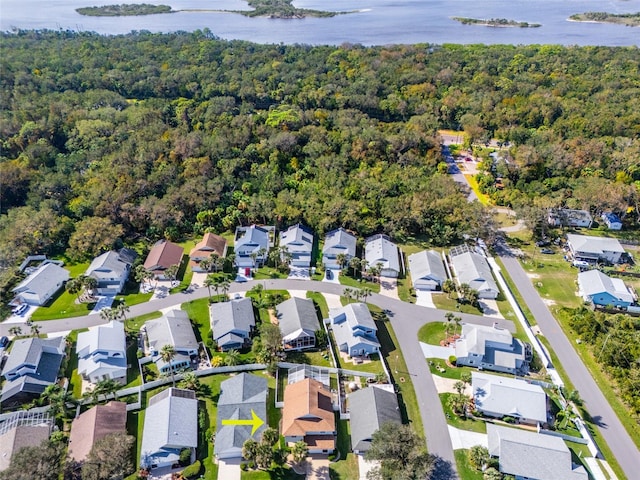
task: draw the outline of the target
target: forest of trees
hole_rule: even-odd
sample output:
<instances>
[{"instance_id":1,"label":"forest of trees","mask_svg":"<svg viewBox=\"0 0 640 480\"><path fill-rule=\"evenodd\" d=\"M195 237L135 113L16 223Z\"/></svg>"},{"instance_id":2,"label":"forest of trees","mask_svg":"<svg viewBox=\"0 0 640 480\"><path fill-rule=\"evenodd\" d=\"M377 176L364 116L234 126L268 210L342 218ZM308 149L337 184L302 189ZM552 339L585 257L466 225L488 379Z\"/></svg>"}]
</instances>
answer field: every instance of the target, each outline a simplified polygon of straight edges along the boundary
<instances>
[{"instance_id":1,"label":"forest of trees","mask_svg":"<svg viewBox=\"0 0 640 480\"><path fill-rule=\"evenodd\" d=\"M383 231L400 240L419 233L438 246L460 241L465 233L479 234L486 214L478 204L470 205L451 179L438 171L442 157L437 132L438 128L464 129L470 143L495 138L509 143L508 160L499 166L505 185L498 200L507 205L543 202L573 205L601 202L623 214L638 205L640 178L640 115L639 52L637 48L534 46L398 46L367 48L355 45L317 47L256 44L218 40L207 31L163 35L144 32L110 37L87 33L23 31L2 35L0 91L0 199L0 267L12 267L28 253L66 254L84 259L115 242L199 234L207 228L222 231L253 222L284 226L301 221L321 233L342 225L364 235Z\"/></svg>"}]
</instances>

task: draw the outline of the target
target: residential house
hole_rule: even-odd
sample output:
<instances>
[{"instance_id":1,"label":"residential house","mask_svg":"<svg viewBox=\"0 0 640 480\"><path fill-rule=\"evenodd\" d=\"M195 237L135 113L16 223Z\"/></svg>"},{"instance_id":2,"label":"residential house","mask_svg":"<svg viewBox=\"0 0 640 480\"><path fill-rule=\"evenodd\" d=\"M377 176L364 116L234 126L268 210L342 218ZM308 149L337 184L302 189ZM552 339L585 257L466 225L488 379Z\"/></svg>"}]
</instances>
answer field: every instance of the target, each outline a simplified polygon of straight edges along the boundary
<instances>
[{"instance_id":1,"label":"residential house","mask_svg":"<svg viewBox=\"0 0 640 480\"><path fill-rule=\"evenodd\" d=\"M442 285L448 279L442 258L439 252L432 250L426 250L409 255L408 260L409 268L414 290L434 291L442 289Z\"/></svg>"},{"instance_id":2,"label":"residential house","mask_svg":"<svg viewBox=\"0 0 640 480\"><path fill-rule=\"evenodd\" d=\"M190 259L190 266L194 272L204 272L205 270L201 268L200 263L202 260L209 259L215 255L223 260L227 254L227 242L224 237L211 233L205 233L202 240L192 248L189 255Z\"/></svg>"},{"instance_id":3,"label":"residential house","mask_svg":"<svg viewBox=\"0 0 640 480\"><path fill-rule=\"evenodd\" d=\"M329 369L313 365L303 364L299 364L295 366L287 369L287 383L289 384L298 382L308 378L321 382L325 387L330 388L331 376Z\"/></svg>"},{"instance_id":4,"label":"residential house","mask_svg":"<svg viewBox=\"0 0 640 480\"><path fill-rule=\"evenodd\" d=\"M338 349L351 357L360 356L367 356L379 352L380 344L377 338L377 327L366 304L362 303L350 303L340 308L329 310L329 319L332 331L335 338Z\"/></svg>"},{"instance_id":5,"label":"residential house","mask_svg":"<svg viewBox=\"0 0 640 480\"><path fill-rule=\"evenodd\" d=\"M126 383L127 373L126 338L123 322L112 321L107 324L89 328L86 332L78 333L76 348L78 359L78 372L84 379L94 383L107 379L117 380L121 383Z\"/></svg>"},{"instance_id":6,"label":"residential house","mask_svg":"<svg viewBox=\"0 0 640 480\"><path fill-rule=\"evenodd\" d=\"M126 422L127 418L126 403L117 401L111 401L104 405L97 405L84 412L73 420L69 438L68 451L70 458L79 463L84 462L95 444L99 441L110 435L119 434L126 434Z\"/></svg>"},{"instance_id":7,"label":"residential house","mask_svg":"<svg viewBox=\"0 0 640 480\"><path fill-rule=\"evenodd\" d=\"M60 367L65 354L65 337L59 337L44 339L36 337L15 340L1 374L6 380L3 385L0 400L0 405L3 409L15 407L38 398L47 386L56 383Z\"/></svg>"},{"instance_id":8,"label":"residential house","mask_svg":"<svg viewBox=\"0 0 640 480\"><path fill-rule=\"evenodd\" d=\"M98 284L96 289L98 294L105 295L116 295L121 292L128 278L131 267L137 256L136 251L124 248L118 251L108 251L94 258L84 275L96 278Z\"/></svg>"},{"instance_id":9,"label":"residential house","mask_svg":"<svg viewBox=\"0 0 640 480\"><path fill-rule=\"evenodd\" d=\"M286 252L282 252L282 256L286 255L290 255L290 265L294 267L306 268L310 268L312 259L313 241L313 232L307 227L297 224L280 233L280 247L286 247Z\"/></svg>"},{"instance_id":10,"label":"residential house","mask_svg":"<svg viewBox=\"0 0 640 480\"><path fill-rule=\"evenodd\" d=\"M496 299L499 293L498 287L494 279L486 257L470 249L466 245L452 249L450 253L451 263L456 275L459 285L467 284L473 289L477 291L480 299Z\"/></svg>"},{"instance_id":11,"label":"residential house","mask_svg":"<svg viewBox=\"0 0 640 480\"><path fill-rule=\"evenodd\" d=\"M191 368L197 359L199 346L190 321L187 312L175 309L168 312L160 318L148 321L144 325L150 353L160 372L164 374L174 371ZM166 344L173 347L175 351L174 357L169 363L162 359L161 350Z\"/></svg>"},{"instance_id":12,"label":"residential house","mask_svg":"<svg viewBox=\"0 0 640 480\"><path fill-rule=\"evenodd\" d=\"M621 279L610 277L596 269L583 271L578 274L578 283L580 295L587 301L591 302L595 305L599 306L621 308L625 308L634 303L635 299L634 295L627 287Z\"/></svg>"},{"instance_id":13,"label":"residential house","mask_svg":"<svg viewBox=\"0 0 640 480\"><path fill-rule=\"evenodd\" d=\"M496 326L492 327L462 323L461 337L455 343L456 364L465 365L482 369L514 374L519 373L524 374L528 372L528 366L532 356L531 347L518 339L514 338L509 331Z\"/></svg>"},{"instance_id":14,"label":"residential house","mask_svg":"<svg viewBox=\"0 0 640 480\"><path fill-rule=\"evenodd\" d=\"M236 266L240 268L248 268L252 269L262 265L266 262L270 246L269 229L264 227L253 225L247 227L238 227L236 230L236 237L234 250Z\"/></svg>"},{"instance_id":15,"label":"residential house","mask_svg":"<svg viewBox=\"0 0 640 480\"><path fill-rule=\"evenodd\" d=\"M622 220L615 214L611 212L606 212L601 215L603 221L606 225L609 230L622 230Z\"/></svg>"},{"instance_id":16,"label":"residential house","mask_svg":"<svg viewBox=\"0 0 640 480\"><path fill-rule=\"evenodd\" d=\"M376 386L371 386L348 394L348 406L350 414L351 438L352 451L357 454L364 454L370 449L373 434L380 429L383 424L391 422L398 424L402 423L397 397L394 391Z\"/></svg>"},{"instance_id":17,"label":"residential house","mask_svg":"<svg viewBox=\"0 0 640 480\"><path fill-rule=\"evenodd\" d=\"M384 277L397 278L401 271L399 251L397 245L392 242L388 236L382 234L378 234L370 237L365 240L365 259L369 267L380 265L381 269L380 276Z\"/></svg>"},{"instance_id":18,"label":"residential house","mask_svg":"<svg viewBox=\"0 0 640 480\"><path fill-rule=\"evenodd\" d=\"M299 350L315 347L315 333L320 327L314 303L309 299L294 297L281 303L276 306L277 316L285 350Z\"/></svg>"},{"instance_id":19,"label":"residential house","mask_svg":"<svg viewBox=\"0 0 640 480\"><path fill-rule=\"evenodd\" d=\"M302 440L308 445L309 453L331 453L335 450L336 436L335 416L333 409L331 394L321 382L308 378L286 386L284 393L284 405L282 413L282 434L288 443L295 443Z\"/></svg>"},{"instance_id":20,"label":"residential house","mask_svg":"<svg viewBox=\"0 0 640 480\"><path fill-rule=\"evenodd\" d=\"M588 236L573 234L567 234L567 245L575 260L589 262L589 263L606 262L613 264L620 263L622 256L625 252L618 240L613 238Z\"/></svg>"},{"instance_id":21,"label":"residential house","mask_svg":"<svg viewBox=\"0 0 640 480\"><path fill-rule=\"evenodd\" d=\"M593 221L591 214L585 210L578 210L561 208L559 209L550 209L548 215L547 220L549 225L557 227L578 227L591 228Z\"/></svg>"},{"instance_id":22,"label":"residential house","mask_svg":"<svg viewBox=\"0 0 640 480\"><path fill-rule=\"evenodd\" d=\"M266 404L268 391L267 379L261 376L245 373L241 373L222 382L220 386L220 394L217 406L217 425L214 448L214 453L218 459L237 458L242 458L242 448L245 441L251 438L259 441L264 430L268 427L267 420L267 408ZM253 425L224 425L223 420L253 420L254 415L264 422L253 432Z\"/></svg>"},{"instance_id":23,"label":"residential house","mask_svg":"<svg viewBox=\"0 0 640 480\"><path fill-rule=\"evenodd\" d=\"M169 388L150 398L145 415L141 447L140 466L152 469L164 467L169 467L178 462L182 450L187 448L192 450L192 455L198 444L198 401L193 391L175 388Z\"/></svg>"},{"instance_id":24,"label":"residential house","mask_svg":"<svg viewBox=\"0 0 640 480\"><path fill-rule=\"evenodd\" d=\"M563 440L559 437L513 428L498 426L487 422L488 449L490 456L499 458L499 469L502 473L515 476L516 480L588 480L588 475L584 467L573 464L571 452Z\"/></svg>"},{"instance_id":25,"label":"residential house","mask_svg":"<svg viewBox=\"0 0 640 480\"><path fill-rule=\"evenodd\" d=\"M65 283L70 277L69 271L54 263L43 263L37 269L15 287L12 292L16 294L16 298L11 302L14 304L26 304L34 306L42 306L63 287Z\"/></svg>"},{"instance_id":26,"label":"residential house","mask_svg":"<svg viewBox=\"0 0 640 480\"><path fill-rule=\"evenodd\" d=\"M157 279L164 280L170 279L165 274L167 269L173 266L180 266L184 252L184 248L172 242L165 240L160 240L154 244L146 258L144 264L144 268L154 274Z\"/></svg>"},{"instance_id":27,"label":"residential house","mask_svg":"<svg viewBox=\"0 0 640 480\"><path fill-rule=\"evenodd\" d=\"M40 446L41 443L49 439L55 421L49 416L48 412L38 412L21 410L10 414L5 414L0 422L0 472L9 468L12 456L22 448Z\"/></svg>"},{"instance_id":28,"label":"residential house","mask_svg":"<svg viewBox=\"0 0 640 480\"><path fill-rule=\"evenodd\" d=\"M342 268L338 261L340 255L344 255L347 262L352 258L356 256L356 237L343 228L339 228L326 234L323 247L323 265L325 269L331 269L338 270Z\"/></svg>"},{"instance_id":29,"label":"residential house","mask_svg":"<svg viewBox=\"0 0 640 480\"><path fill-rule=\"evenodd\" d=\"M209 310L213 339L221 350L226 351L232 349L239 350L249 345L251 336L255 329L256 324L253 306L251 299L247 297L230 301L211 304Z\"/></svg>"},{"instance_id":30,"label":"residential house","mask_svg":"<svg viewBox=\"0 0 640 480\"><path fill-rule=\"evenodd\" d=\"M476 372L472 372L472 396L476 410L487 416L499 418L509 416L520 422L537 426L547 423L548 402L546 393L540 386L529 383L524 380Z\"/></svg>"}]
</instances>

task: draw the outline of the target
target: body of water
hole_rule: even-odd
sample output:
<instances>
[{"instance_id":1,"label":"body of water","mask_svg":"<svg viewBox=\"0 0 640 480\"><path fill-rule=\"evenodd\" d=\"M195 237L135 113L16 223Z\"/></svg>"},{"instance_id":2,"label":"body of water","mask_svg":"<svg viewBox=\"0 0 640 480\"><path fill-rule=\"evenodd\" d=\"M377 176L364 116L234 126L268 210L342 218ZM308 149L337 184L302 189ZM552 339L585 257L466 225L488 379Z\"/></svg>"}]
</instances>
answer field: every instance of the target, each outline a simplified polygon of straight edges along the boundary
<instances>
[{"instance_id":1,"label":"body of water","mask_svg":"<svg viewBox=\"0 0 640 480\"><path fill-rule=\"evenodd\" d=\"M182 11L170 14L130 17L90 17L79 15L74 9L81 7L125 3L169 4L173 9L247 10L249 5L240 0L0 0L0 29L7 32L16 29L55 29L92 31L103 34L121 34L137 30L156 32L190 31L207 28L215 35L224 39L239 39L261 43L310 44L314 45L352 43L371 45L428 43L489 44L544 44L621 46L640 45L640 27L627 27L618 25L572 22L567 20L570 15L590 11L604 11L612 13L640 13L640 0L616 0L603 2L599 0L384 0L296 0L295 5L301 8L356 12L329 18L279 19L245 17L235 13ZM463 25L450 18L456 16L486 19L499 18L543 24L538 28L496 28L473 25Z\"/></svg>"}]
</instances>

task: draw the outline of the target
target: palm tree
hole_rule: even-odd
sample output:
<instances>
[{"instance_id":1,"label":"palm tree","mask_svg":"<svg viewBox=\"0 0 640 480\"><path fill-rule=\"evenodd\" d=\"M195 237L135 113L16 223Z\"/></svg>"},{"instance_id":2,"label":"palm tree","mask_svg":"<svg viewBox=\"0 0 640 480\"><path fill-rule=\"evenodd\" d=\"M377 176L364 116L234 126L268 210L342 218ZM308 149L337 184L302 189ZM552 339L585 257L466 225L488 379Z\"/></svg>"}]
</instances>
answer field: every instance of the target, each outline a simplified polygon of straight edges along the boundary
<instances>
[{"instance_id":1,"label":"palm tree","mask_svg":"<svg viewBox=\"0 0 640 480\"><path fill-rule=\"evenodd\" d=\"M278 269L279 264L280 260L280 254L279 249L275 249L270 252L268 256L269 260L273 262L276 269Z\"/></svg>"},{"instance_id":2,"label":"palm tree","mask_svg":"<svg viewBox=\"0 0 640 480\"><path fill-rule=\"evenodd\" d=\"M100 310L100 317L104 320L108 322L109 322L116 319L117 314L115 310L111 308L104 308Z\"/></svg>"},{"instance_id":3,"label":"palm tree","mask_svg":"<svg viewBox=\"0 0 640 480\"><path fill-rule=\"evenodd\" d=\"M118 319L122 319L124 324L126 324L127 320L127 313L129 313L130 309L124 302L125 301L121 301L117 306L116 308Z\"/></svg>"},{"instance_id":4,"label":"palm tree","mask_svg":"<svg viewBox=\"0 0 640 480\"><path fill-rule=\"evenodd\" d=\"M175 348L171 345L166 344L162 347L160 351L160 357L168 366L169 370L171 374L172 383L175 388L175 378L173 365L171 363L174 358L175 358L176 354Z\"/></svg>"},{"instance_id":5,"label":"palm tree","mask_svg":"<svg viewBox=\"0 0 640 480\"><path fill-rule=\"evenodd\" d=\"M203 283L203 285L207 287L208 291L209 300L211 301L211 287L215 285L216 283L216 279L212 274L208 274L205 279Z\"/></svg>"},{"instance_id":6,"label":"palm tree","mask_svg":"<svg viewBox=\"0 0 640 480\"><path fill-rule=\"evenodd\" d=\"M343 295L347 301L347 303L351 303L351 301L354 297L354 290L351 288L347 287L343 289Z\"/></svg>"},{"instance_id":7,"label":"palm tree","mask_svg":"<svg viewBox=\"0 0 640 480\"><path fill-rule=\"evenodd\" d=\"M184 389L191 390L195 392L199 391L201 387L201 383L199 379L194 372L188 372L183 375L183 378L179 384L179 387Z\"/></svg>"},{"instance_id":8,"label":"palm tree","mask_svg":"<svg viewBox=\"0 0 640 480\"><path fill-rule=\"evenodd\" d=\"M240 362L240 354L237 350L233 349L232 349L227 352L227 354L225 360L225 364L228 366L234 366L239 364Z\"/></svg>"},{"instance_id":9,"label":"palm tree","mask_svg":"<svg viewBox=\"0 0 640 480\"><path fill-rule=\"evenodd\" d=\"M349 261L349 267L352 269L354 278L356 277L356 274L357 270L361 268L362 262L360 258L358 257L352 257Z\"/></svg>"},{"instance_id":10,"label":"palm tree","mask_svg":"<svg viewBox=\"0 0 640 480\"><path fill-rule=\"evenodd\" d=\"M8 331L10 335L14 336L18 336L22 334L22 329L21 327L16 325L17 326L10 327Z\"/></svg>"},{"instance_id":11,"label":"palm tree","mask_svg":"<svg viewBox=\"0 0 640 480\"><path fill-rule=\"evenodd\" d=\"M172 265L166 269L165 272L165 276L170 280L172 284L177 280L177 276L180 266L181 265Z\"/></svg>"},{"instance_id":12,"label":"palm tree","mask_svg":"<svg viewBox=\"0 0 640 480\"><path fill-rule=\"evenodd\" d=\"M212 258L205 258L199 262L199 267L206 273L210 272L211 269L213 265L213 262Z\"/></svg>"},{"instance_id":13,"label":"palm tree","mask_svg":"<svg viewBox=\"0 0 640 480\"><path fill-rule=\"evenodd\" d=\"M293 457L293 461L298 464L300 464L307 457L308 453L308 448L307 444L303 441L298 441L292 446L291 451Z\"/></svg>"},{"instance_id":14,"label":"palm tree","mask_svg":"<svg viewBox=\"0 0 640 480\"><path fill-rule=\"evenodd\" d=\"M57 384L52 384L47 386L38 399L38 403L42 405L46 404L50 406L49 411L54 418L65 418L68 412L67 404L74 402L70 392L64 390Z\"/></svg>"},{"instance_id":15,"label":"palm tree","mask_svg":"<svg viewBox=\"0 0 640 480\"><path fill-rule=\"evenodd\" d=\"M361 295L364 302L367 303L367 298L372 295L373 292L371 288L367 287L363 287L361 290Z\"/></svg>"},{"instance_id":16,"label":"palm tree","mask_svg":"<svg viewBox=\"0 0 640 480\"><path fill-rule=\"evenodd\" d=\"M78 302L80 299L80 295L79 295L82 290L82 283L79 278L77 278L71 279L67 281L65 287L66 291L70 293L71 294L77 294L77 298Z\"/></svg>"},{"instance_id":17,"label":"palm tree","mask_svg":"<svg viewBox=\"0 0 640 480\"><path fill-rule=\"evenodd\" d=\"M92 298L94 295L94 290L97 288L98 284L98 280L93 277L87 276L83 276L82 280L82 284L84 288L87 293L91 292L90 295Z\"/></svg>"},{"instance_id":18,"label":"palm tree","mask_svg":"<svg viewBox=\"0 0 640 480\"><path fill-rule=\"evenodd\" d=\"M41 329L40 325L29 320L29 321L26 322L29 327L30 327L31 335L35 337L39 336Z\"/></svg>"},{"instance_id":19,"label":"palm tree","mask_svg":"<svg viewBox=\"0 0 640 480\"><path fill-rule=\"evenodd\" d=\"M448 298L451 299L451 295L456 289L456 285L454 281L450 279L446 279L442 286L442 291L446 293Z\"/></svg>"},{"instance_id":20,"label":"palm tree","mask_svg":"<svg viewBox=\"0 0 640 480\"><path fill-rule=\"evenodd\" d=\"M231 285L229 281L225 279L223 279L220 284L220 288L222 289L223 293L225 296L225 300L227 300L226 296L229 290Z\"/></svg>"},{"instance_id":21,"label":"palm tree","mask_svg":"<svg viewBox=\"0 0 640 480\"><path fill-rule=\"evenodd\" d=\"M340 253L336 255L336 262L342 271L343 268L344 269L348 262L348 258L346 254L342 253Z\"/></svg>"}]
</instances>

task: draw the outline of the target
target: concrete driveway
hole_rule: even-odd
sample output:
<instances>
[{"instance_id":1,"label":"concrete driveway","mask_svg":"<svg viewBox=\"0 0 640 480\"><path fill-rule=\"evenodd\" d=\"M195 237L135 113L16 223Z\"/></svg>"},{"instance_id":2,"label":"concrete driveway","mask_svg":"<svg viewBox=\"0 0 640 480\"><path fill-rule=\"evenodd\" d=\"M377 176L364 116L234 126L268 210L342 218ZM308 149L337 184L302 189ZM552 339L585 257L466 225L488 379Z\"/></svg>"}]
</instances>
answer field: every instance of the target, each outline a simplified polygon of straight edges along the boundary
<instances>
[{"instance_id":1,"label":"concrete driveway","mask_svg":"<svg viewBox=\"0 0 640 480\"><path fill-rule=\"evenodd\" d=\"M218 460L218 478L226 480L241 480L241 469L240 467L241 459L237 458L231 459L222 459Z\"/></svg>"},{"instance_id":2,"label":"concrete driveway","mask_svg":"<svg viewBox=\"0 0 640 480\"><path fill-rule=\"evenodd\" d=\"M458 429L449 425L448 427L452 445L454 450L461 449L468 449L476 445L481 445L488 448L488 443L487 434L486 434Z\"/></svg>"},{"instance_id":3,"label":"concrete driveway","mask_svg":"<svg viewBox=\"0 0 640 480\"><path fill-rule=\"evenodd\" d=\"M367 475L369 471L379 466L379 461L369 461L365 459L363 455L357 455L359 468L359 480L367 480Z\"/></svg>"},{"instance_id":4,"label":"concrete driveway","mask_svg":"<svg viewBox=\"0 0 640 480\"><path fill-rule=\"evenodd\" d=\"M430 308L436 308L432 297L432 293L428 291L420 290L416 290L416 305L418 305Z\"/></svg>"}]
</instances>

